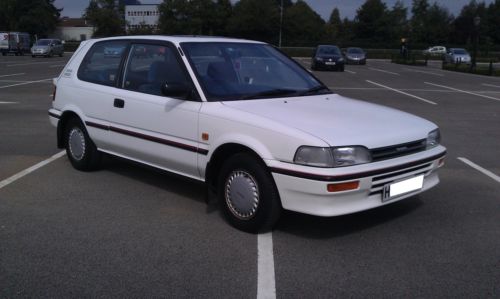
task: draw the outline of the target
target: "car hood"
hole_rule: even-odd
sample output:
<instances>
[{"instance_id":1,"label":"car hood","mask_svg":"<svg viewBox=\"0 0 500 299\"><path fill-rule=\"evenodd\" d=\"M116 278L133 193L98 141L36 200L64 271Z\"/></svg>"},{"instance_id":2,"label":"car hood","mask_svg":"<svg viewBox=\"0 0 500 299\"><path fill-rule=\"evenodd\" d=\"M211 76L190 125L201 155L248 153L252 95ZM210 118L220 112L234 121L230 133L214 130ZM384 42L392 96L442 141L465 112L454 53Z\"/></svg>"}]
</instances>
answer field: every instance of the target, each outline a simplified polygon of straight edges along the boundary
<instances>
[{"instance_id":1,"label":"car hood","mask_svg":"<svg viewBox=\"0 0 500 299\"><path fill-rule=\"evenodd\" d=\"M289 98L280 98L268 100L253 100L224 102L223 104L233 108L263 117L307 133L323 140L331 146L362 145L371 148L376 148L404 143L427 138L427 134L437 127L433 123L421 118L395 109L347 98L334 94L313 96Z\"/></svg>"}]
</instances>

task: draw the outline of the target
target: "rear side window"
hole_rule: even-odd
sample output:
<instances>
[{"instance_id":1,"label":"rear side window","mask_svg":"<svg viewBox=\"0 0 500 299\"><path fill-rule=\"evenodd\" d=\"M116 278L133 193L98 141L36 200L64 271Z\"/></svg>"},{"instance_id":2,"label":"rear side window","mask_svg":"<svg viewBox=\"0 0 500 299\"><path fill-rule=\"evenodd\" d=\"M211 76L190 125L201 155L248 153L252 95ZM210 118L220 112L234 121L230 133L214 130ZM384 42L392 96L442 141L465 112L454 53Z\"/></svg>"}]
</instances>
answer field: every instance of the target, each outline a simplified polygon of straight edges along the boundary
<instances>
[{"instance_id":1,"label":"rear side window","mask_svg":"<svg viewBox=\"0 0 500 299\"><path fill-rule=\"evenodd\" d=\"M131 46L128 60L124 75L123 88L139 92L156 95L162 95L162 85L179 84L185 85L189 83L182 66L176 58L176 54L173 48L164 45L142 44L135 44Z\"/></svg>"},{"instance_id":2,"label":"rear side window","mask_svg":"<svg viewBox=\"0 0 500 299\"><path fill-rule=\"evenodd\" d=\"M93 45L92 47L86 55L81 64L78 71L78 78L81 80L93 83L109 86L115 86L118 79L120 63L125 54L128 43L127 41L107 41L105 42L99 42Z\"/></svg>"}]
</instances>

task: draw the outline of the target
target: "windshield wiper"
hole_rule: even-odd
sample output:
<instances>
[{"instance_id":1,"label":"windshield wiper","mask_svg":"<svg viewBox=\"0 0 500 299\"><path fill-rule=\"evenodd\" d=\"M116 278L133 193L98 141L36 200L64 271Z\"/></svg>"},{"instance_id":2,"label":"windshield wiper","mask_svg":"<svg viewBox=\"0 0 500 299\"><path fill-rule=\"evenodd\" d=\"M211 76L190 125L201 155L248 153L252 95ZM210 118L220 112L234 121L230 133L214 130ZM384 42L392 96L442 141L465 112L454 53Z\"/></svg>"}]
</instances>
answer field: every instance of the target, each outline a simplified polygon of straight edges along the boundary
<instances>
[{"instance_id":1,"label":"windshield wiper","mask_svg":"<svg viewBox=\"0 0 500 299\"><path fill-rule=\"evenodd\" d=\"M298 92L296 90L284 89L271 89L273 90L268 90L253 94L249 95L242 96L240 99L244 100L249 99L257 99L275 96L283 96L294 95Z\"/></svg>"},{"instance_id":2,"label":"windshield wiper","mask_svg":"<svg viewBox=\"0 0 500 299\"><path fill-rule=\"evenodd\" d=\"M299 93L300 96L310 95L314 94L318 94L321 91L326 91L319 94L331 93L331 91L326 87L322 85L320 85L315 87L314 87L307 90Z\"/></svg>"}]
</instances>

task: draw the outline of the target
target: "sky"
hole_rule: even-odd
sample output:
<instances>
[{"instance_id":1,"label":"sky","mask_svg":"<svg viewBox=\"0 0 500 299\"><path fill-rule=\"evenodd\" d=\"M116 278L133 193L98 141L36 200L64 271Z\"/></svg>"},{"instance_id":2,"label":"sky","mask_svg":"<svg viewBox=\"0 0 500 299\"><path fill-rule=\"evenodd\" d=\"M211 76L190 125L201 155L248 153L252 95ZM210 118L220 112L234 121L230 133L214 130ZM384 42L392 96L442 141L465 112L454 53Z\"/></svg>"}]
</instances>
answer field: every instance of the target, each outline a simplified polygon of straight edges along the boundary
<instances>
[{"instance_id":1,"label":"sky","mask_svg":"<svg viewBox=\"0 0 500 299\"><path fill-rule=\"evenodd\" d=\"M305 0L323 19L328 20L330 14L334 7L338 7L342 19L346 17L350 19L354 18L356 11L366 0ZM55 0L54 4L58 8L64 8L60 16L76 17L80 17L90 1L86 0ZM470 0L437 0L436 2L445 7L449 10L449 12L456 16L460 13L460 9L466 4L470 3ZM141 3L146 4L161 3L161 0L142 0ZM384 1L389 8L393 6L396 0L388 0ZM402 0L409 9L411 6L411 0ZM495 0L483 0L487 5ZM429 0L430 4L434 1ZM236 2L235 0L231 2Z\"/></svg>"}]
</instances>

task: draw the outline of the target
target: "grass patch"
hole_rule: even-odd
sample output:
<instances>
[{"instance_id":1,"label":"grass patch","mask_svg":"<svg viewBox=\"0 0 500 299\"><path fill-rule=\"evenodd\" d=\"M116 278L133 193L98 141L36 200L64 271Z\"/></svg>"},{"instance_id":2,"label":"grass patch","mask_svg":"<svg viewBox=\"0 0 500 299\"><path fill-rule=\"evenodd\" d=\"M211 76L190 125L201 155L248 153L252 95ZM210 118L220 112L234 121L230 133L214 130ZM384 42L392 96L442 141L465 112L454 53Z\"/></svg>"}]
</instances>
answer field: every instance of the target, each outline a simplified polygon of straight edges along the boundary
<instances>
[{"instance_id":1,"label":"grass patch","mask_svg":"<svg viewBox=\"0 0 500 299\"><path fill-rule=\"evenodd\" d=\"M493 66L476 65L476 69L472 69L470 65L462 64L455 64L443 63L442 65L442 69L445 70L459 72L476 74L480 75L493 76L500 76L500 68L496 68Z\"/></svg>"}]
</instances>

